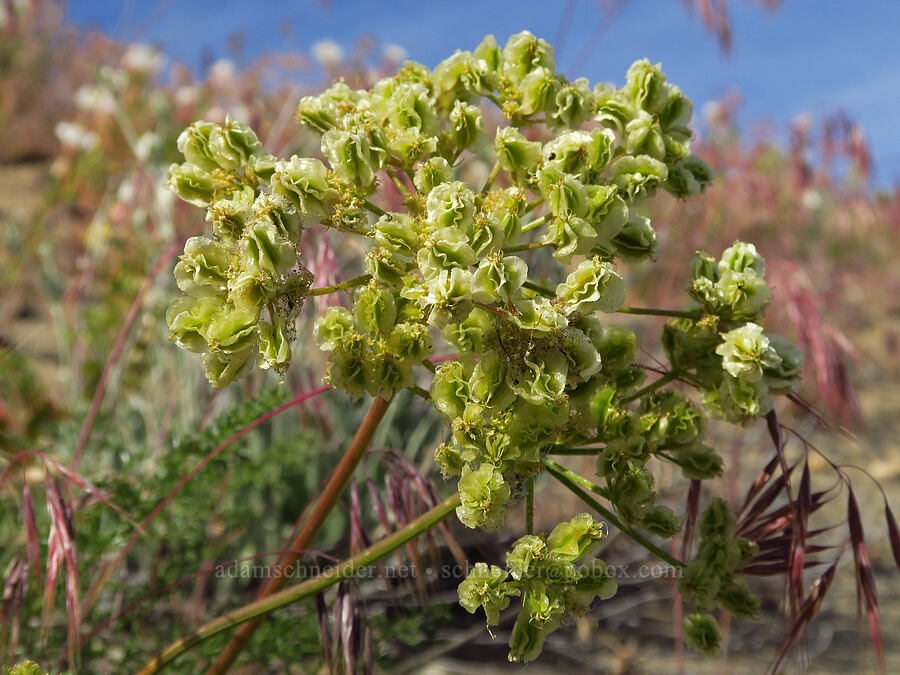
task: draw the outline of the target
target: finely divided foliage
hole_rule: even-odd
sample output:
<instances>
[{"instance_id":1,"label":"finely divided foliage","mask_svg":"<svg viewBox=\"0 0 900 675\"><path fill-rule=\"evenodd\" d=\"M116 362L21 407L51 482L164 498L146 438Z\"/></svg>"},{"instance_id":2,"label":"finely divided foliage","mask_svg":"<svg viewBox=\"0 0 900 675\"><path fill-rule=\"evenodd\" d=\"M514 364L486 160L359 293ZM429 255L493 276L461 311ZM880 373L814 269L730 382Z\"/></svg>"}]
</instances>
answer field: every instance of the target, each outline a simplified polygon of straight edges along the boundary
<instances>
[{"instance_id":1,"label":"finely divided foliage","mask_svg":"<svg viewBox=\"0 0 900 675\"><path fill-rule=\"evenodd\" d=\"M681 530L681 519L657 502L649 458L678 465L687 479L706 480L722 473L722 458L704 442L705 413L742 425L772 410L772 394L789 393L799 379L803 354L785 338L766 333L760 322L770 297L763 260L752 244L737 242L717 258L698 252L691 263L690 302L663 329L662 342L673 369L646 386L634 334L609 320L627 298L621 267L654 258L658 238L640 206L663 190L681 199L702 192L712 179L710 167L690 152L692 102L647 60L634 62L621 89L556 74L553 48L526 31L511 37L502 49L490 35L473 52L459 51L432 70L412 61L368 90L353 90L342 82L300 102L297 120L321 136L322 159L268 156L252 130L239 122L192 124L177 141L186 161L169 169L169 186L185 201L206 208L214 237L191 237L174 272L183 296L172 303L167 316L173 342L201 354L212 385L224 387L256 365L283 372L290 363L295 321L313 282L299 246L303 229L320 226L369 241L363 277L315 293L353 289L352 308L333 306L315 321L314 340L329 356L326 382L355 396L391 397L408 387L429 398L449 426L449 440L434 451L443 476L458 480L461 503L456 513L465 526L498 529L510 506L523 498L555 446L591 446L601 484L590 487L610 502L621 525L670 539ZM549 632L615 592L615 582L591 550L607 531L588 514L579 514L545 535L529 532L513 545L504 568L479 563L459 588L460 603L472 613L481 607L492 625L514 597L522 607L511 636L510 660L536 659ZM736 535L735 515L718 499L698 519L698 556L686 563L678 591L698 609L683 622L687 642L705 653L718 650L720 631L709 611L720 608L740 616L755 616L760 604L739 572L757 553L755 544ZM544 247L561 263L557 286L545 287L529 274L528 256L542 256ZM371 202L387 179L404 195L404 212L388 212ZM492 155L493 167L479 186L461 181L466 160ZM435 340L448 344L457 357L436 368L427 392L415 383L431 375ZM497 106L507 122L486 139L485 104ZM667 383L691 384L701 391L702 409Z\"/></svg>"}]
</instances>

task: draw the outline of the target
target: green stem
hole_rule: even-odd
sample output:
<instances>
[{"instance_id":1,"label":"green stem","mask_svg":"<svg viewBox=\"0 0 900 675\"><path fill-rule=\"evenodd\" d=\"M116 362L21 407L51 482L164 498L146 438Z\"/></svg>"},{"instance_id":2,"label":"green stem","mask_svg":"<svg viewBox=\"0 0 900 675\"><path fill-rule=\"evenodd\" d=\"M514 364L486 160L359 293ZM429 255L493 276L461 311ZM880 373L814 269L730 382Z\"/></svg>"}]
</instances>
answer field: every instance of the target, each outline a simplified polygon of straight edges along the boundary
<instances>
[{"instance_id":1,"label":"green stem","mask_svg":"<svg viewBox=\"0 0 900 675\"><path fill-rule=\"evenodd\" d=\"M621 400L623 404L639 399L647 394L651 393L657 389L678 378L679 375L674 371L670 371L653 382L644 387L634 394Z\"/></svg>"},{"instance_id":2,"label":"green stem","mask_svg":"<svg viewBox=\"0 0 900 675\"><path fill-rule=\"evenodd\" d=\"M407 188L396 174L392 171L388 170L387 172L390 178L399 191L406 197L410 197L410 193Z\"/></svg>"},{"instance_id":3,"label":"green stem","mask_svg":"<svg viewBox=\"0 0 900 675\"><path fill-rule=\"evenodd\" d=\"M595 447L591 448L583 447L554 447L549 450L549 453L554 455L577 456L596 456L604 449L601 447Z\"/></svg>"},{"instance_id":4,"label":"green stem","mask_svg":"<svg viewBox=\"0 0 900 675\"><path fill-rule=\"evenodd\" d=\"M207 623L191 634L172 643L151 660L137 674L148 675L156 673L179 656L204 641L253 619L263 617L277 610L319 593L375 563L447 518L460 504L459 494L455 494L434 507L408 525L358 554L333 567L314 578L234 610Z\"/></svg>"},{"instance_id":5,"label":"green stem","mask_svg":"<svg viewBox=\"0 0 900 675\"><path fill-rule=\"evenodd\" d=\"M337 228L333 228L342 233L347 233L367 237L372 233L372 229L357 228L343 227Z\"/></svg>"},{"instance_id":6,"label":"green stem","mask_svg":"<svg viewBox=\"0 0 900 675\"><path fill-rule=\"evenodd\" d=\"M380 217L387 213L382 209L369 201L364 199L362 202L364 207L371 212Z\"/></svg>"},{"instance_id":7,"label":"green stem","mask_svg":"<svg viewBox=\"0 0 900 675\"><path fill-rule=\"evenodd\" d=\"M508 253L512 252L532 250L554 246L550 243L533 242L533 243L517 245L508 247L504 247L504 252Z\"/></svg>"},{"instance_id":8,"label":"green stem","mask_svg":"<svg viewBox=\"0 0 900 675\"><path fill-rule=\"evenodd\" d=\"M534 476L532 476L527 479L526 486L526 501L525 505L526 513L525 517L526 523L526 534L534 534Z\"/></svg>"},{"instance_id":9,"label":"green stem","mask_svg":"<svg viewBox=\"0 0 900 675\"><path fill-rule=\"evenodd\" d=\"M408 387L410 391L427 401L430 401L431 397L429 392L421 387L417 385L412 385Z\"/></svg>"},{"instance_id":10,"label":"green stem","mask_svg":"<svg viewBox=\"0 0 900 675\"><path fill-rule=\"evenodd\" d=\"M653 454L658 457L661 457L669 461L678 466L683 466L682 462L678 461L675 457L670 454L660 450L656 450Z\"/></svg>"},{"instance_id":11,"label":"green stem","mask_svg":"<svg viewBox=\"0 0 900 675\"><path fill-rule=\"evenodd\" d=\"M545 201L544 196L537 198L526 205L524 212L526 214L531 212Z\"/></svg>"},{"instance_id":12,"label":"green stem","mask_svg":"<svg viewBox=\"0 0 900 675\"><path fill-rule=\"evenodd\" d=\"M348 280L335 285L310 289L307 294L309 296L319 296L342 291L357 286L365 284L371 279L371 275L366 274Z\"/></svg>"},{"instance_id":13,"label":"green stem","mask_svg":"<svg viewBox=\"0 0 900 675\"><path fill-rule=\"evenodd\" d=\"M536 124L542 124L546 123L546 116L517 116L511 121L514 127L515 126L519 128Z\"/></svg>"},{"instance_id":14,"label":"green stem","mask_svg":"<svg viewBox=\"0 0 900 675\"><path fill-rule=\"evenodd\" d=\"M668 553L637 532L621 523L613 513L588 494L583 488L595 492L601 489L581 476L569 470L550 459L545 459L545 466L552 475L583 501L594 509L613 526L617 528L637 543L673 567L680 568L684 565Z\"/></svg>"},{"instance_id":15,"label":"green stem","mask_svg":"<svg viewBox=\"0 0 900 675\"><path fill-rule=\"evenodd\" d=\"M703 386L696 377L686 372L680 372L680 378L692 385L698 389L702 389Z\"/></svg>"},{"instance_id":16,"label":"green stem","mask_svg":"<svg viewBox=\"0 0 900 675\"><path fill-rule=\"evenodd\" d=\"M638 315L648 315L669 317L688 318L696 320L702 317L701 311L686 311L649 308L621 307L617 312L622 313Z\"/></svg>"},{"instance_id":17,"label":"green stem","mask_svg":"<svg viewBox=\"0 0 900 675\"><path fill-rule=\"evenodd\" d=\"M532 230L546 223L550 216L548 215L544 215L527 224L522 227L521 232L524 233Z\"/></svg>"},{"instance_id":18,"label":"green stem","mask_svg":"<svg viewBox=\"0 0 900 675\"><path fill-rule=\"evenodd\" d=\"M525 281L523 284L524 287L529 289L539 294L549 298L556 298L556 293L555 293L549 289L538 284L530 281Z\"/></svg>"},{"instance_id":19,"label":"green stem","mask_svg":"<svg viewBox=\"0 0 900 675\"><path fill-rule=\"evenodd\" d=\"M501 167L499 162L495 162L488 176L484 185L481 190L481 194L487 193L491 188L494 182L499 174Z\"/></svg>"},{"instance_id":20,"label":"green stem","mask_svg":"<svg viewBox=\"0 0 900 675\"><path fill-rule=\"evenodd\" d=\"M502 317L507 317L511 316L510 312L494 306L478 301L474 301L475 306L479 307L487 311Z\"/></svg>"}]
</instances>

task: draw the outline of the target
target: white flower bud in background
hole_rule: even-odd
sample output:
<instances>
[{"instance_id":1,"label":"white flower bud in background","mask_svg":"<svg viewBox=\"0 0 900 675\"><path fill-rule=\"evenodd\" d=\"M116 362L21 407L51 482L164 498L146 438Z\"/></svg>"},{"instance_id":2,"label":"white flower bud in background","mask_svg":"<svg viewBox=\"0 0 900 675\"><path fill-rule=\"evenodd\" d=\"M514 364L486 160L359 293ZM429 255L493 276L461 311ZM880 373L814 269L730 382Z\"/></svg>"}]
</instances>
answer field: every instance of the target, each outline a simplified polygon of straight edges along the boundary
<instances>
[{"instance_id":1,"label":"white flower bud in background","mask_svg":"<svg viewBox=\"0 0 900 675\"><path fill-rule=\"evenodd\" d=\"M408 54L407 50L403 47L396 44L390 43L385 45L383 53L385 60L392 63L402 63L407 58Z\"/></svg>"},{"instance_id":2,"label":"white flower bud in background","mask_svg":"<svg viewBox=\"0 0 900 675\"><path fill-rule=\"evenodd\" d=\"M813 188L808 188L802 192L801 201L803 208L809 211L815 211L821 208L823 204L823 198L821 192Z\"/></svg>"},{"instance_id":3,"label":"white flower bud in background","mask_svg":"<svg viewBox=\"0 0 900 675\"><path fill-rule=\"evenodd\" d=\"M216 86L227 87L235 78L235 67L233 63L226 59L215 61L209 70L209 80L212 85Z\"/></svg>"},{"instance_id":4,"label":"white flower bud in background","mask_svg":"<svg viewBox=\"0 0 900 675\"><path fill-rule=\"evenodd\" d=\"M152 132L146 132L140 136L135 143L134 152L137 158L144 162L148 161L157 145L159 141L159 136Z\"/></svg>"},{"instance_id":5,"label":"white flower bud in background","mask_svg":"<svg viewBox=\"0 0 900 675\"><path fill-rule=\"evenodd\" d=\"M140 74L151 75L156 73L164 67L165 63L165 58L161 53L151 46L144 44L136 43L130 45L123 55L121 61L122 67L132 72Z\"/></svg>"},{"instance_id":6,"label":"white flower bud in background","mask_svg":"<svg viewBox=\"0 0 900 675\"><path fill-rule=\"evenodd\" d=\"M66 121L62 121L57 124L55 128L55 134L62 145L73 149L86 151L91 149L98 145L99 139L97 135L76 123Z\"/></svg>"},{"instance_id":7,"label":"white flower bud in background","mask_svg":"<svg viewBox=\"0 0 900 675\"><path fill-rule=\"evenodd\" d=\"M128 73L118 68L107 66L103 66L100 70L100 80L114 90L123 90L128 86L129 78Z\"/></svg>"},{"instance_id":8,"label":"white flower bud in background","mask_svg":"<svg viewBox=\"0 0 900 675\"><path fill-rule=\"evenodd\" d=\"M327 67L333 66L341 62L344 57L344 52L342 47L337 43L330 39L325 39L317 42L312 45L311 51L313 56L322 66Z\"/></svg>"},{"instance_id":9,"label":"white flower bud in background","mask_svg":"<svg viewBox=\"0 0 900 675\"><path fill-rule=\"evenodd\" d=\"M705 103L702 108L702 116L707 123L715 125L720 122L725 113L724 106L721 101L713 100Z\"/></svg>"},{"instance_id":10,"label":"white flower bud in background","mask_svg":"<svg viewBox=\"0 0 900 675\"><path fill-rule=\"evenodd\" d=\"M194 85L187 85L178 88L176 91L174 96L176 104L180 106L190 106L195 104L198 100L200 96L200 89Z\"/></svg>"},{"instance_id":11,"label":"white flower bud in background","mask_svg":"<svg viewBox=\"0 0 900 675\"><path fill-rule=\"evenodd\" d=\"M83 111L100 113L105 114L113 114L117 108L117 104L113 95L109 90L104 87L93 86L89 85L82 85L76 91L74 97L74 101L77 108Z\"/></svg>"},{"instance_id":12,"label":"white flower bud in background","mask_svg":"<svg viewBox=\"0 0 900 675\"><path fill-rule=\"evenodd\" d=\"M133 180L129 179L125 179L120 184L116 192L116 201L123 203L130 203L136 198L136 188Z\"/></svg>"},{"instance_id":13,"label":"white flower bud in background","mask_svg":"<svg viewBox=\"0 0 900 675\"><path fill-rule=\"evenodd\" d=\"M798 134L805 135L810 132L812 125L812 120L809 114L804 112L795 115L791 122L792 127Z\"/></svg>"}]
</instances>

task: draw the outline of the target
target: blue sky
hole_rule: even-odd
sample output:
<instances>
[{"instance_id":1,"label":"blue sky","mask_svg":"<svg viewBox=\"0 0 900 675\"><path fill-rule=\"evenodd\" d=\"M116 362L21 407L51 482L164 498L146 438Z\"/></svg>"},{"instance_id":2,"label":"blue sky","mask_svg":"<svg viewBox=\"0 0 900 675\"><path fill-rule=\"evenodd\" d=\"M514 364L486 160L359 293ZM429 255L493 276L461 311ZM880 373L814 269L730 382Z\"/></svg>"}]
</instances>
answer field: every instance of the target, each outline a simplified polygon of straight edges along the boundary
<instances>
[{"instance_id":1,"label":"blue sky","mask_svg":"<svg viewBox=\"0 0 900 675\"><path fill-rule=\"evenodd\" d=\"M704 103L734 89L743 99L740 118L746 132L768 120L783 134L793 116L804 111L816 118L842 110L863 123L874 155L877 185L900 186L900 135L896 127L900 102L900 3L896 0L785 0L779 9L770 12L747 0L730 2L735 36L732 55L723 55L714 37L676 0L628 0L602 32L590 57L574 68L579 53L605 19L593 0L577 0L567 38L557 54L558 67L570 77L585 76L595 81L621 82L628 65L639 57L662 63L669 78L693 98L698 112ZM163 48L170 57L196 67L203 52L224 56L227 36L240 30L246 38L246 54L251 57L268 50L308 49L315 41L330 38L349 49L362 34L371 35L377 42L403 45L410 58L432 66L457 48L473 48L487 32L495 34L501 43L512 33L526 29L555 43L566 3L561 0L459 0L430 2L405 0L330 1L220 0L216 2L139 2L135 0L71 0L67 9L70 20L84 27L95 27L122 40L139 37ZM279 28L288 21L293 36L285 37Z\"/></svg>"}]
</instances>

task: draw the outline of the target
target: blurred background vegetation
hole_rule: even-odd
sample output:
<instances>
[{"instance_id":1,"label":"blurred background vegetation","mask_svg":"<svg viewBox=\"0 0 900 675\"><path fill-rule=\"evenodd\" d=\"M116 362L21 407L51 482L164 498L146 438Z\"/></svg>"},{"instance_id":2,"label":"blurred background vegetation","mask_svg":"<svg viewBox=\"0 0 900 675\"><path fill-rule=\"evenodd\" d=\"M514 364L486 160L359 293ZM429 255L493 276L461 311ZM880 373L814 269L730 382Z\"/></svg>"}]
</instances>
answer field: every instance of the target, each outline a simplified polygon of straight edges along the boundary
<instances>
[{"instance_id":1,"label":"blurred background vegetation","mask_svg":"<svg viewBox=\"0 0 900 675\"><path fill-rule=\"evenodd\" d=\"M192 70L144 43L120 41L66 22L60 3L5 0L0 6L0 571L4 590L0 607L0 665L31 657L50 670L65 653L68 627L93 583L145 519L192 467L260 416L320 384L324 360L310 339L312 310L300 316L298 356L283 380L260 371L220 393L209 389L197 359L169 344L163 315L176 290L170 270L185 238L203 229L202 215L162 188L179 132L196 118L222 122L227 114L251 125L272 154L318 154L315 142L292 121L295 102L336 76L365 87L398 67L403 50L364 37L349 54L334 43L319 41L307 51L268 54L248 63L236 33L229 57ZM693 250L719 251L738 238L754 242L765 257L774 297L768 320L774 331L794 338L807 353L803 395L815 408L784 408L783 418L836 462L863 466L895 497L900 497L900 450L898 446L900 281L895 265L900 235L900 191L872 179L873 158L861 124L845 113L799 112L786 128L751 133L739 123L740 95L731 93L702 105L695 152L712 164L718 174L712 190L686 203L663 198L650 215L660 236L661 259L632 273L629 304L669 307L681 304ZM277 552L359 424L364 409L340 393L328 392L288 409L238 438L191 479L140 535L82 623L81 664L85 672L129 672L162 646L190 628L252 598L258 579L220 577L209 571L217 564ZM244 655L244 673L314 672L342 659L341 630L364 662L399 672L465 672L505 670L505 639L489 640L480 621L456 606L456 578L432 583L379 579L341 588L312 606L284 610L266 621ZM546 658L530 671L562 666L582 672L760 672L760 655L773 652L786 625L777 578L761 581L765 620L731 624L724 660L704 661L681 652L674 637L669 580L620 579L621 593L548 643ZM438 417L420 400L405 395L390 411L354 489L330 519L316 546L325 561L410 520L445 489L430 457L443 432ZM852 574L846 574L810 631L806 652L811 671L831 672L872 668L865 629L855 623ZM411 561L454 562L454 558L496 559L521 529L523 514L514 512L499 542L458 526L405 552ZM718 487L734 502L772 453L763 424L715 436L728 468ZM877 488L860 474L858 494L882 599L899 593ZM322 286L356 275L363 251L334 246L326 234L306 233L307 263ZM684 2L722 49L731 48L733 32L724 0ZM604 557L612 564L641 563L641 554L620 537L610 537ZM212 639L178 663L177 672L197 672L223 645ZM537 513L539 529L581 510L570 495L559 495L557 512ZM677 512L684 507L684 490L673 477L659 492ZM648 345L660 327L653 318L627 322ZM888 629L884 635L888 664L900 664L900 640ZM882 602L883 626L899 625L900 607ZM845 517L839 504L822 510L832 523ZM471 180L481 181L490 167L473 164ZM340 297L315 298L317 312ZM825 471L825 462L811 454L811 468ZM649 365L663 354L658 349L644 354ZM559 4L561 23L573 3ZM599 3L598 18L616 4Z\"/></svg>"}]
</instances>

